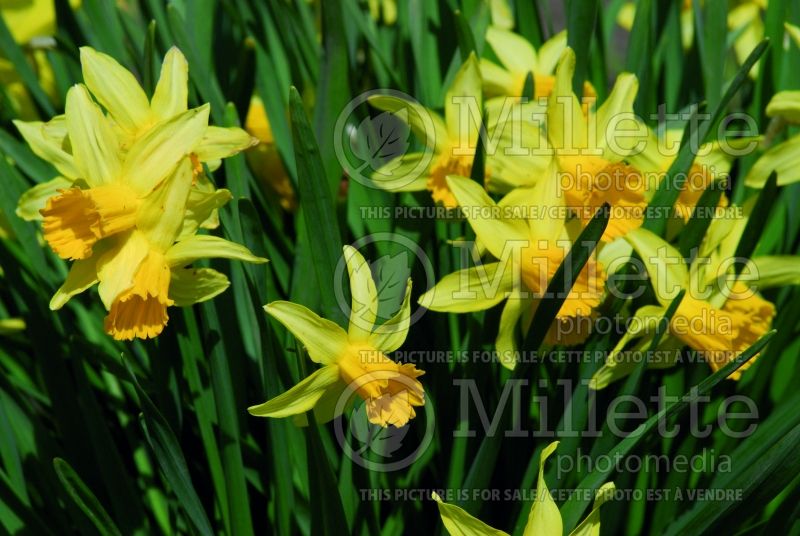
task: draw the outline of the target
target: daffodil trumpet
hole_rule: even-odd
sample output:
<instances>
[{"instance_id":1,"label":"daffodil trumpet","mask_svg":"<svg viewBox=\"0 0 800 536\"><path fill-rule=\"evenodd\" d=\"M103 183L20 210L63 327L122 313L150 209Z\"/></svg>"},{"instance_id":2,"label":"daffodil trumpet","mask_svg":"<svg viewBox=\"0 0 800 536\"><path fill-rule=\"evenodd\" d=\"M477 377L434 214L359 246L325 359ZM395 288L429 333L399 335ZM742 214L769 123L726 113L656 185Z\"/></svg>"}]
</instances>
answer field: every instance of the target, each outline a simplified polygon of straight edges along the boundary
<instances>
[{"instance_id":1,"label":"daffodil trumpet","mask_svg":"<svg viewBox=\"0 0 800 536\"><path fill-rule=\"evenodd\" d=\"M408 280L401 309L385 323L376 326L378 310L378 293L367 262L355 248L344 245L343 254L348 269L352 299L349 325L346 331L334 322L322 318L304 306L286 301L273 302L265 306L265 311L288 329L306 349L310 359L322 366L288 391L262 404L250 407L248 411L254 416L275 417L298 416L313 409L316 422L327 422L343 412L355 393L364 400L368 422L384 427L390 426L402 427L416 416L416 408L424 405L424 388L417 378L424 373L412 364L397 363L387 356L404 343L410 325L410 303L411 279Z\"/></svg>"}]
</instances>

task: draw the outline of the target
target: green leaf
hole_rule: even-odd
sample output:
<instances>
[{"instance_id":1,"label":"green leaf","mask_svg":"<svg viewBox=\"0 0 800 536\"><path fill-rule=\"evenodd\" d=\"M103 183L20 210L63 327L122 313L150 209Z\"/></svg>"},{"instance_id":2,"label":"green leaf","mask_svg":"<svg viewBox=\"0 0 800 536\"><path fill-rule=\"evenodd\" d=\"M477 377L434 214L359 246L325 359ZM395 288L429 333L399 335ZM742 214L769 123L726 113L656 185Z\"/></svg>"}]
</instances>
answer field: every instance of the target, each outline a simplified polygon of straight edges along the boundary
<instances>
[{"instance_id":1,"label":"green leaf","mask_svg":"<svg viewBox=\"0 0 800 536\"><path fill-rule=\"evenodd\" d=\"M205 536L212 536L214 532L201 502L193 486L186 461L177 438L164 417L139 384L137 378L126 362L131 381L136 389L142 411L142 424L147 440L154 452L155 457L166 479L176 496L189 521L199 533Z\"/></svg>"},{"instance_id":2,"label":"green leaf","mask_svg":"<svg viewBox=\"0 0 800 536\"><path fill-rule=\"evenodd\" d=\"M742 366L762 350L774 335L776 331L771 331L766 334L749 348L740 354L736 358L694 387L679 400L661 410L653 415L638 427L606 454L611 459L620 459L626 456L657 424L678 413L704 395ZM572 497L562 506L561 511L565 528L570 529L576 525L590 501L586 495L598 489L602 484L608 480L614 469L613 463L606 467L597 467L581 481L577 488L586 491Z\"/></svg>"},{"instance_id":3,"label":"green leaf","mask_svg":"<svg viewBox=\"0 0 800 536\"><path fill-rule=\"evenodd\" d=\"M293 139L298 174L299 198L308 236L304 237L311 251L324 316L344 327L347 321L337 303L333 286L342 283L334 278L335 268L341 258L342 244L334 202L325 173L314 134L308 122L299 93L293 86L290 90L290 105ZM312 229L315 236L309 235Z\"/></svg>"},{"instance_id":4,"label":"green leaf","mask_svg":"<svg viewBox=\"0 0 800 536\"><path fill-rule=\"evenodd\" d=\"M53 463L54 467L60 481L71 498L88 517L100 533L104 536L122 535L121 533L96 497L67 462L60 458L54 458Z\"/></svg>"}]
</instances>

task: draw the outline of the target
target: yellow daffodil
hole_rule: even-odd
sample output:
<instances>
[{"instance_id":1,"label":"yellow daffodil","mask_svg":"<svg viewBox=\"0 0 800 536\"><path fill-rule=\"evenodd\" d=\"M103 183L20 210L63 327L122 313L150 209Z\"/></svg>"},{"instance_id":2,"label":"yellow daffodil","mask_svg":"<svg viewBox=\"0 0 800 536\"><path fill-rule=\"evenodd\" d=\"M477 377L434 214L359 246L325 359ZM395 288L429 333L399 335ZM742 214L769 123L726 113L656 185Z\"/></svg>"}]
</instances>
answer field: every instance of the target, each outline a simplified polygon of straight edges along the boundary
<instances>
[{"instance_id":1,"label":"yellow daffodil","mask_svg":"<svg viewBox=\"0 0 800 536\"><path fill-rule=\"evenodd\" d=\"M21 0L23 1L0 2L0 13L15 42L25 48L27 58L36 72L42 88L54 102L58 98L56 90L54 74L45 53L44 46L53 46L54 42L52 38L55 32L56 14L53 0ZM32 120L38 118L37 109L22 80L11 62L0 56L0 83L4 89L13 115L24 120ZM68 3L74 9L80 5L80 0L72 0Z\"/></svg>"},{"instance_id":2,"label":"yellow daffodil","mask_svg":"<svg viewBox=\"0 0 800 536\"><path fill-rule=\"evenodd\" d=\"M167 306L186 305L211 298L228 288L227 277L213 270L183 268L199 258L222 257L264 263L245 248L216 237L195 235L199 228L214 221L215 210L231 198L230 191L213 189L202 177L200 163L232 155L250 144L250 137L240 129L224 129L208 126L209 105L187 110L188 81L185 60L176 48L168 53L152 102L137 103L136 97L145 95L131 74L108 57L86 48L81 50L85 77L92 82L92 95L84 85L73 86L67 93L65 114L46 123L15 123L35 153L52 163L63 176L33 189L33 193L22 198L25 203L45 202L42 210L44 237L54 252L64 259L75 260L66 280L50 302L51 309L59 309L74 295L98 283L101 299L108 311L104 329L116 339L151 338L159 334L168 321ZM93 94L109 112L108 117L92 99ZM20 211L30 213L30 205L24 205Z\"/></svg>"},{"instance_id":3,"label":"yellow daffodil","mask_svg":"<svg viewBox=\"0 0 800 536\"><path fill-rule=\"evenodd\" d=\"M575 54L570 48L566 48L557 67L555 85L547 106L547 138L554 152L567 205L577 211L582 221L587 222L604 203L611 204L611 215L602 240L609 241L641 225L646 205L646 181L641 172L624 160L633 152L641 137L631 135L631 126L639 125L633 113L632 106L638 90L638 81L634 75L627 73L620 74L609 96L596 112L590 107L586 116L571 88L575 65Z\"/></svg>"},{"instance_id":4,"label":"yellow daffodil","mask_svg":"<svg viewBox=\"0 0 800 536\"><path fill-rule=\"evenodd\" d=\"M791 184L800 180L800 133L791 136L786 140L768 148L758 159L750 169L745 179L745 184L750 187L757 188L762 188L773 171L777 172L777 185L784 185ZM788 124L793 126L800 125L800 91L794 90L776 92L767 106L766 114L782 125ZM787 31L796 45L800 48L800 28L786 24Z\"/></svg>"},{"instance_id":5,"label":"yellow daffodil","mask_svg":"<svg viewBox=\"0 0 800 536\"><path fill-rule=\"evenodd\" d=\"M448 188L446 180L447 175L470 176L477 148L483 108L480 71L477 58L472 54L459 70L445 97L444 117L415 103L391 96L374 96L369 98L370 104L377 108L393 113L410 126L411 130L428 148L427 152L416 152L397 157L373 173L372 180L376 187L392 191L430 191L434 201L452 209L458 203ZM495 113L501 110L487 110L487 138L494 141L492 147L487 147L485 163L485 179L487 187L497 192L506 192L517 186L533 184L546 166L546 160L532 154L507 154L515 142L511 128L506 128L511 110L499 118ZM525 129L537 128L528 123L520 125Z\"/></svg>"},{"instance_id":6,"label":"yellow daffodil","mask_svg":"<svg viewBox=\"0 0 800 536\"><path fill-rule=\"evenodd\" d=\"M728 28L732 35L734 48L737 60L740 65L744 63L751 52L764 38L765 31L762 15L767 9L768 0L741 0L728 14ZM759 60L748 73L751 78L757 79L760 66Z\"/></svg>"},{"instance_id":7,"label":"yellow daffodil","mask_svg":"<svg viewBox=\"0 0 800 536\"><path fill-rule=\"evenodd\" d=\"M448 177L448 183L464 212L479 241L497 261L461 270L445 277L419 299L419 304L434 311L459 313L485 310L506 299L495 344L502 365L513 369L516 364L516 329L520 322L522 334L527 332L536 309L550 281L572 245L576 229L564 223L564 201L559 192L555 171L551 169L550 178L541 180L533 189L520 188L507 195L499 204L495 203L478 184L466 178L454 176ZM604 290L605 272L592 257L582 270L566 298L552 326L537 326L548 329L546 342L552 344L576 344L583 341L588 334L595 307L599 305ZM524 216L514 218L514 209Z\"/></svg>"},{"instance_id":8,"label":"yellow daffodil","mask_svg":"<svg viewBox=\"0 0 800 536\"><path fill-rule=\"evenodd\" d=\"M538 480L537 481L536 497L529 513L528 519L522 536L563 536L563 522L560 512L551 495L544 478L544 466L547 459L557 449L559 442L555 441L544 448L540 456ZM444 502L438 495L434 494L442 521L450 536L507 536L506 532L491 527L469 514L460 507ZM571 532L569 536L583 536L598 535L600 530L600 508L602 504L613 497L615 487L612 481L600 487L596 492L594 506L588 516Z\"/></svg>"},{"instance_id":9,"label":"yellow daffodil","mask_svg":"<svg viewBox=\"0 0 800 536\"><path fill-rule=\"evenodd\" d=\"M344 256L349 273L352 307L347 331L333 322L322 318L302 305L284 301L273 302L265 306L265 310L288 329L305 347L311 360L323 366L286 392L262 404L248 408L251 415L267 417L284 417L302 414L313 409L318 422L325 422L344 409L340 402L354 392L364 399L369 422L385 427L391 425L402 427L417 414L415 408L424 405L424 389L418 378L424 373L412 364L400 364L386 356L400 347L406 338L410 323L410 279L407 284L404 300L399 312L384 324L375 326L378 307L378 294L368 264L357 250L349 246L344 246Z\"/></svg>"},{"instance_id":10,"label":"yellow daffodil","mask_svg":"<svg viewBox=\"0 0 800 536\"><path fill-rule=\"evenodd\" d=\"M484 91L487 96L502 96L517 97L522 96L527 77L532 74L533 78L534 100L551 95L555 82L553 72L567 44L566 31L562 31L543 43L538 51L523 37L512 32L491 25L486 32L486 39L501 63L502 67L487 59L481 59L480 64ZM584 85L584 97L595 98L596 94L593 87L587 81Z\"/></svg>"},{"instance_id":11,"label":"yellow daffodil","mask_svg":"<svg viewBox=\"0 0 800 536\"><path fill-rule=\"evenodd\" d=\"M775 311L774 305L757 294L756 288L766 288L752 277L736 279L731 283L733 263L720 262L720 257L711 257L711 250L721 248L730 253L724 257L730 259L739 240L735 226L725 219L715 220L716 229L710 230L698 254L704 261L687 266L682 256L675 248L653 233L644 229L635 229L624 237L643 260L660 306L646 306L646 310L637 312L639 331L625 337L625 342L635 337L647 336L641 349L649 345L657 323L662 319L667 308L682 288L687 290L669 324L669 334L681 343L690 347L706 360L714 372L721 368L754 343L769 330ZM592 387L601 388L630 371L630 363L620 362L619 344L604 366L595 376ZM737 381L744 370L752 364L753 359L729 377ZM733 229L734 240L729 240L726 231ZM672 362L660 362L655 366L671 366ZM718 283L709 287L709 278ZM673 348L679 347L668 343Z\"/></svg>"},{"instance_id":12,"label":"yellow daffodil","mask_svg":"<svg viewBox=\"0 0 800 536\"><path fill-rule=\"evenodd\" d=\"M258 144L246 152L246 156L252 170L261 183L272 195L276 196L281 206L288 211L294 211L297 206L296 196L290 179L285 169L277 148L263 102L255 94L251 99L245 122L246 131L260 141Z\"/></svg>"}]
</instances>

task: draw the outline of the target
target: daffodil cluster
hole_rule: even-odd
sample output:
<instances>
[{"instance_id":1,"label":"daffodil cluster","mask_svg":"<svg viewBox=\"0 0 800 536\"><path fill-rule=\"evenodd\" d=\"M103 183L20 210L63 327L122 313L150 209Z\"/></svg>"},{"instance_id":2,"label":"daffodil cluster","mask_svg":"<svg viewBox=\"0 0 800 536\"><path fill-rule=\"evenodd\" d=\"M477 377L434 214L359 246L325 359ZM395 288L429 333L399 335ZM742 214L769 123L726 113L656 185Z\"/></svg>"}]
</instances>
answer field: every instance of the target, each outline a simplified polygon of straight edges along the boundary
<instances>
[{"instance_id":1,"label":"daffodil cluster","mask_svg":"<svg viewBox=\"0 0 800 536\"><path fill-rule=\"evenodd\" d=\"M167 308L173 305L183 306L212 298L227 288L228 278L213 269L188 267L197 259L222 257L252 262L266 262L242 246L197 231L218 226L217 210L233 197L229 191L215 188L203 170L217 167L220 161L253 145L253 138L241 129L209 126L209 105L188 109L188 62L176 47L167 52L153 96L149 98L134 76L111 57L84 46L80 51L84 84L75 85L67 92L65 113L46 122L14 122L34 153L53 165L60 175L26 192L20 200L18 215L30 219L41 219L44 239L57 256L73 262L67 277L50 302L51 310L63 307L71 297L97 284L100 297L106 309L105 330L116 339L151 338L161 333L169 318Z\"/></svg>"}]
</instances>

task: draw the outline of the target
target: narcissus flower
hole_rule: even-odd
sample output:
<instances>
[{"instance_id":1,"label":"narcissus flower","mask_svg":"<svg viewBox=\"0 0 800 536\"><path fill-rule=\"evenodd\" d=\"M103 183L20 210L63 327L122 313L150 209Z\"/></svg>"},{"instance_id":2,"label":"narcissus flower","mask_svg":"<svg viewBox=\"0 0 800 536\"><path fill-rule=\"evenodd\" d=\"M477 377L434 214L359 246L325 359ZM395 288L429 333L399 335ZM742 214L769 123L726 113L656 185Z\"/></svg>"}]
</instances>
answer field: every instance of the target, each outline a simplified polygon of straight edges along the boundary
<instances>
[{"instance_id":1,"label":"narcissus flower","mask_svg":"<svg viewBox=\"0 0 800 536\"><path fill-rule=\"evenodd\" d=\"M679 251L662 239L646 229L635 229L624 237L642 259L659 302L659 306L647 306L647 312L637 312L642 325L649 324L653 328L634 335L649 340L655 332L655 324L663 318L667 308L681 289L687 290L669 324L669 335L698 352L714 371L719 370L769 331L775 312L774 305L757 294L756 287L765 288L750 276L746 280L754 286L745 285L745 278L736 279L729 272L734 265L729 262L708 268L715 258L710 256L710 247L717 247L719 243L702 247L697 257L705 259L688 266ZM613 361L617 356L613 356L595 376L595 388L600 388L630 371L626 364ZM744 370L752 364L752 360L731 375L731 379L738 380ZM706 282L710 279L717 283L709 287ZM704 273L706 269L714 273L710 277ZM671 366L668 361L660 366ZM715 233L710 233L706 238L713 237ZM738 237L732 244L738 244Z\"/></svg>"},{"instance_id":2,"label":"narcissus flower","mask_svg":"<svg viewBox=\"0 0 800 536\"><path fill-rule=\"evenodd\" d=\"M450 208L457 206L457 201L448 188L445 178L449 175L470 176L477 149L483 114L482 82L477 58L472 53L462 66L445 96L444 117L415 103L391 96L371 96L368 102L375 107L390 112L408 124L417 138L428 147L427 151L406 154L393 159L372 174L372 181L376 187L396 192L429 190L434 201ZM517 154L507 150L520 143L525 134L507 127L508 120L519 119L519 112L514 115L509 107L503 115L499 109L487 110L486 119L487 138L492 146L486 148L485 179L487 187L499 192L506 192L516 186L533 184L546 166L546 159L530 153L519 154L520 145L516 146ZM532 135L538 136L538 129L530 122L519 121L520 128L537 130Z\"/></svg>"},{"instance_id":3,"label":"narcissus flower","mask_svg":"<svg viewBox=\"0 0 800 536\"><path fill-rule=\"evenodd\" d=\"M245 129L260 142L245 153L253 172L270 194L274 195L284 210L292 211L297 208L297 199L290 179L283 164L275 142L269 120L263 103L259 97L254 95L251 99L245 122Z\"/></svg>"},{"instance_id":4,"label":"narcissus flower","mask_svg":"<svg viewBox=\"0 0 800 536\"><path fill-rule=\"evenodd\" d=\"M741 0L734 8L729 11L727 23L729 31L734 37L733 43L736 56L739 64L743 64L755 47L763 40L765 31L762 13L767 10L768 0ZM759 60L748 73L751 78L757 79L761 62Z\"/></svg>"},{"instance_id":5,"label":"narcissus flower","mask_svg":"<svg viewBox=\"0 0 800 536\"><path fill-rule=\"evenodd\" d=\"M487 59L481 58L480 65L484 91L488 97L496 96L523 97L526 80L530 74L533 78L533 100L551 95L555 82L553 72L560 57L567 45L567 31L562 31L544 42L538 51L523 37L510 31L491 26L487 29L486 38L501 63L502 67ZM596 94L592 85L587 82L584 85L584 97L595 98Z\"/></svg>"},{"instance_id":6,"label":"narcissus flower","mask_svg":"<svg viewBox=\"0 0 800 536\"><path fill-rule=\"evenodd\" d=\"M323 366L286 392L262 404L248 408L251 415L267 417L284 417L302 414L313 409L318 422L325 422L337 416L336 411L342 412L345 406L342 402L355 392L365 401L369 422L385 427L391 425L402 427L417 414L415 408L424 405L424 389L418 378L424 373L412 364L399 364L386 355L402 346L407 335L410 323L410 278L407 285L404 300L397 314L382 325L375 325L378 307L378 294L368 264L357 250L349 246L344 246L344 256L349 273L352 302L348 331L331 321L322 318L302 305L284 301L273 302L265 306L265 310L282 324L305 346L311 360Z\"/></svg>"},{"instance_id":7,"label":"narcissus flower","mask_svg":"<svg viewBox=\"0 0 800 536\"><path fill-rule=\"evenodd\" d=\"M214 226L216 210L232 197L228 190L215 190L204 176L200 163L230 156L250 145L250 136L240 129L225 129L208 126L209 105L187 110L187 68L182 55L174 48L168 54L152 101L137 102L138 94L145 95L131 74L106 56L84 47L82 54L85 77L92 81L93 93L109 112L107 117L84 85L75 85L67 94L65 114L46 123L15 123L34 152L52 163L63 176L34 188L22 197L19 212L29 216L40 202L44 237L54 252L64 259L75 260L66 281L51 300L51 309L59 309L74 295L98 283L101 299L109 313L105 320L106 331L117 339L148 338L158 335L168 321L167 306L186 305L211 298L228 288L227 277L210 269L191 270L183 268L195 260L208 257L228 257L253 262L266 262L243 247L212 236L196 236L198 228Z\"/></svg>"},{"instance_id":8,"label":"narcissus flower","mask_svg":"<svg viewBox=\"0 0 800 536\"><path fill-rule=\"evenodd\" d=\"M572 89L572 83L575 67L575 55L571 48L566 48L558 63L554 88L549 98L547 110L547 138L554 151L561 179L561 185L569 207L575 210L582 221L587 222L605 202L611 204L611 215L602 240L610 241L641 225L646 205L645 193L648 185L641 172L624 160L634 150L641 139L631 135L631 125L637 125L632 107L638 90L638 81L634 75L627 73L620 74L609 96L596 112L590 107L586 116ZM624 135L618 134L621 128L627 128Z\"/></svg>"},{"instance_id":9,"label":"narcissus flower","mask_svg":"<svg viewBox=\"0 0 800 536\"><path fill-rule=\"evenodd\" d=\"M464 212L480 243L497 261L462 270L448 275L419 299L419 304L434 311L459 313L485 310L506 299L495 344L502 365L513 369L516 364L516 345L517 325L521 323L521 333L527 333L534 314L553 276L572 246L577 230L566 225L563 199L558 192L557 179L553 170L548 178L544 178L532 189L519 188L506 196L499 204L495 203L477 183L462 177L448 176L448 183ZM536 326L536 329L549 329L545 341L551 344L578 344L588 336L594 310L599 304L604 290L605 272L594 258L590 258L568 294L552 326Z\"/></svg>"},{"instance_id":10,"label":"narcissus flower","mask_svg":"<svg viewBox=\"0 0 800 536\"><path fill-rule=\"evenodd\" d=\"M539 470L535 500L528 517L522 536L563 536L563 522L560 512L551 495L544 479L544 466L547 459L557 449L559 442L555 441L544 448L540 456ZM457 506L446 503L436 494L434 494L442 521L450 536L504 536L506 532L492 528ZM584 536L600 534L600 506L613 497L615 487L612 481L601 486L596 492L594 506L588 516L571 532L569 536Z\"/></svg>"},{"instance_id":11,"label":"narcissus flower","mask_svg":"<svg viewBox=\"0 0 800 536\"><path fill-rule=\"evenodd\" d=\"M679 18L680 24L681 42L684 50L689 50L693 45L695 31L694 27L695 21L693 6L693 0L683 0L680 9ZM617 15L616 22L623 28L630 32L633 27L636 14L636 2L626 2L621 7ZM703 0L701 0L699 5L703 6Z\"/></svg>"}]
</instances>

